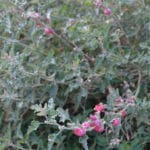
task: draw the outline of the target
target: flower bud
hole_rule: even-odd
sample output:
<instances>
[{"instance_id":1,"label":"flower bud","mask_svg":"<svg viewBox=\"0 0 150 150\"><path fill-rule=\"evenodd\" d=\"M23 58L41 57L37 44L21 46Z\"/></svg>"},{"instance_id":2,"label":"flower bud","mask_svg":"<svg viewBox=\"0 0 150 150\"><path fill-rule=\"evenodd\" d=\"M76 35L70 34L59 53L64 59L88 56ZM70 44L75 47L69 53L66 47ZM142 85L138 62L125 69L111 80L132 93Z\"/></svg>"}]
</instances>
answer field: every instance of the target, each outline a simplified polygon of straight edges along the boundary
<instances>
[{"instance_id":1,"label":"flower bud","mask_svg":"<svg viewBox=\"0 0 150 150\"><path fill-rule=\"evenodd\" d=\"M81 128L88 129L91 127L91 126L89 122L85 121L86 122L83 122L81 126L83 127Z\"/></svg>"},{"instance_id":2,"label":"flower bud","mask_svg":"<svg viewBox=\"0 0 150 150\"><path fill-rule=\"evenodd\" d=\"M90 120L95 121L93 120L97 120L97 116L95 115L90 115L89 119L90 117Z\"/></svg>"},{"instance_id":3,"label":"flower bud","mask_svg":"<svg viewBox=\"0 0 150 150\"><path fill-rule=\"evenodd\" d=\"M100 124L102 125L96 126L94 127L94 131L99 132L103 132L104 130L104 125Z\"/></svg>"},{"instance_id":4,"label":"flower bud","mask_svg":"<svg viewBox=\"0 0 150 150\"><path fill-rule=\"evenodd\" d=\"M45 34L48 35L54 35L54 32L49 28L45 28L44 31Z\"/></svg>"},{"instance_id":5,"label":"flower bud","mask_svg":"<svg viewBox=\"0 0 150 150\"><path fill-rule=\"evenodd\" d=\"M103 104L101 103L97 105L95 105L94 110L97 112L102 112L105 108Z\"/></svg>"},{"instance_id":6,"label":"flower bud","mask_svg":"<svg viewBox=\"0 0 150 150\"><path fill-rule=\"evenodd\" d=\"M121 110L123 111L120 111L122 117L126 117L127 113L125 110Z\"/></svg>"},{"instance_id":7,"label":"flower bud","mask_svg":"<svg viewBox=\"0 0 150 150\"><path fill-rule=\"evenodd\" d=\"M74 133L76 136L81 137L85 136L86 133L85 129L84 129L80 127L74 129Z\"/></svg>"},{"instance_id":8,"label":"flower bud","mask_svg":"<svg viewBox=\"0 0 150 150\"><path fill-rule=\"evenodd\" d=\"M120 118L116 118L112 120L113 127L114 126L118 126L122 123L121 122Z\"/></svg>"},{"instance_id":9,"label":"flower bud","mask_svg":"<svg viewBox=\"0 0 150 150\"><path fill-rule=\"evenodd\" d=\"M104 13L106 16L110 16L112 13L111 9L107 8L104 9Z\"/></svg>"}]
</instances>

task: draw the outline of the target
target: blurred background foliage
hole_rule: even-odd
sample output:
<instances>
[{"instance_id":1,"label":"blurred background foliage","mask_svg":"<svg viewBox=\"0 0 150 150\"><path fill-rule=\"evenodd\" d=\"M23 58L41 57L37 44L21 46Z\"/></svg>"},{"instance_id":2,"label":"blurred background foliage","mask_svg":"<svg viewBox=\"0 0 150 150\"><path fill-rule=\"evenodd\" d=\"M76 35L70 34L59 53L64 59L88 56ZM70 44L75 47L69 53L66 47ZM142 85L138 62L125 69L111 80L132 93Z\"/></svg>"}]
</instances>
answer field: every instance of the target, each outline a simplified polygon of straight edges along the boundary
<instances>
[{"instance_id":1,"label":"blurred background foliage","mask_svg":"<svg viewBox=\"0 0 150 150\"><path fill-rule=\"evenodd\" d=\"M49 149L59 149L63 150L78 149L82 149L82 146L78 143L78 139L69 131L64 131L59 134L58 130L55 125L51 127L45 124L38 124L45 121L42 115L36 115L31 107L36 106L40 111L49 100L53 98L55 105L53 114L61 112L55 112L56 107L63 108L73 121L81 120L88 116L94 105L100 102L106 103L109 92L108 87L110 86L119 90L120 94L125 96L127 89L130 89L134 95L138 96L138 100L141 108L137 114L138 118L143 117L140 112L149 113L150 108L147 104L150 97L150 0L106 0L104 4L112 10L112 16L105 16L99 8L95 7L92 0L46 0L42 1L38 0L0 0L0 115L0 150L8 149L13 150L36 149L40 150ZM142 149L147 146L147 141L150 140L147 130L150 132L148 127L145 132L145 126L141 127L143 121L139 121L140 126L137 130L135 137L131 142L124 141L119 147L120 150L135 149ZM93 150L110 148L107 139L101 135L91 134L89 141L89 149ZM45 27L49 27L58 35L44 35L44 27L38 27L37 21L27 15L31 12L38 12ZM48 140L50 136L55 139L52 146ZM146 120L148 121L150 116L146 115ZM51 21L46 21L47 16ZM66 123L67 118L63 123ZM29 125L31 127L29 132Z\"/></svg>"}]
</instances>

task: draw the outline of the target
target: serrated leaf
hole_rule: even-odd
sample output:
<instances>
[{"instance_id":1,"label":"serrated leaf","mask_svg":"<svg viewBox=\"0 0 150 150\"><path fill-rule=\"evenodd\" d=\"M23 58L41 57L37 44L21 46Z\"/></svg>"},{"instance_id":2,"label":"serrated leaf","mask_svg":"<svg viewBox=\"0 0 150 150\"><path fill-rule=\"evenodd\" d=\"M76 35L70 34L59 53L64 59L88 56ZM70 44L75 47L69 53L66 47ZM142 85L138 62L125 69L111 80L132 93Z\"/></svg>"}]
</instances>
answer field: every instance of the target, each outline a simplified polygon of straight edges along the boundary
<instances>
[{"instance_id":1,"label":"serrated leaf","mask_svg":"<svg viewBox=\"0 0 150 150\"><path fill-rule=\"evenodd\" d=\"M45 116L47 113L47 104L43 105L45 106L43 108L41 105L35 104L37 105L32 105L31 108L33 110L36 112L37 112L37 116Z\"/></svg>"},{"instance_id":2,"label":"serrated leaf","mask_svg":"<svg viewBox=\"0 0 150 150\"><path fill-rule=\"evenodd\" d=\"M47 112L47 104L45 104L44 107L41 108L37 114L37 116L46 116Z\"/></svg>"},{"instance_id":3,"label":"serrated leaf","mask_svg":"<svg viewBox=\"0 0 150 150\"><path fill-rule=\"evenodd\" d=\"M70 117L68 111L69 110L65 110L59 107L58 109L57 107L58 116L59 114L60 120L61 122L65 122L66 120L70 120Z\"/></svg>"}]
</instances>

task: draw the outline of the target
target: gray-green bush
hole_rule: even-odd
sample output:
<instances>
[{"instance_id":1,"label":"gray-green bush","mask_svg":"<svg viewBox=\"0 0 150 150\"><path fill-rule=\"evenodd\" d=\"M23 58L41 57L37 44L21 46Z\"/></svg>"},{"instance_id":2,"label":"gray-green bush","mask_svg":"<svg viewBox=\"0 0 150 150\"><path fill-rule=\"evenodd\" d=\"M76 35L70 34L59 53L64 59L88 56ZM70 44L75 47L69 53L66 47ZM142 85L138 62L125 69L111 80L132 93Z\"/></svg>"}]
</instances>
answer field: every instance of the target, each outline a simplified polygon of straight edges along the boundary
<instances>
[{"instance_id":1,"label":"gray-green bush","mask_svg":"<svg viewBox=\"0 0 150 150\"><path fill-rule=\"evenodd\" d=\"M86 0L82 1L76 0L45 0L44 2L37 0L6 0L0 2L0 77L0 125L1 129L0 134L0 149L40 149L61 149L70 150L70 147L76 149L81 149L83 144L87 140L82 138L79 144L78 139L73 133L73 127L87 118L93 111L93 107L100 102L107 104L110 94L110 88L115 89L113 94L118 90L120 95L124 98L128 96L135 96L137 111L133 114L133 110L129 110L129 114L125 120L125 124L123 128L130 138L128 139L121 135L122 141L117 149L143 149L149 139L149 122L150 74L150 21L149 17L150 11L150 0L140 0L126 1L122 0L110 1L105 1L104 5L111 9L113 14L106 16L101 9L95 6L93 0ZM88 136L88 146L90 150L103 149L109 148L109 141L110 137L104 134L96 134L92 132ZM49 28L49 33L45 32L45 28ZM125 126L129 121L129 126Z\"/></svg>"}]
</instances>

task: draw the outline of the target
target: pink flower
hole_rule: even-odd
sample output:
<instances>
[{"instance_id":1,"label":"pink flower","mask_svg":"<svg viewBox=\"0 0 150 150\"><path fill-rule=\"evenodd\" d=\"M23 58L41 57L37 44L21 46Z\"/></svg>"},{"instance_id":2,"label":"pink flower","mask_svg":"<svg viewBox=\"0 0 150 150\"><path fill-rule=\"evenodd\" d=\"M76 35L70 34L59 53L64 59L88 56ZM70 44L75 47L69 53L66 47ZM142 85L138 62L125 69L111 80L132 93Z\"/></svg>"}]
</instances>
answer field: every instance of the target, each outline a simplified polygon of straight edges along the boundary
<instances>
[{"instance_id":1,"label":"pink flower","mask_svg":"<svg viewBox=\"0 0 150 150\"><path fill-rule=\"evenodd\" d=\"M115 101L115 106L119 107L120 106L123 104L123 102L122 104L123 100L121 96L119 96Z\"/></svg>"},{"instance_id":2,"label":"pink flower","mask_svg":"<svg viewBox=\"0 0 150 150\"><path fill-rule=\"evenodd\" d=\"M81 128L88 129L91 127L90 123L85 121L86 122L83 122L81 126L83 127Z\"/></svg>"},{"instance_id":3,"label":"pink flower","mask_svg":"<svg viewBox=\"0 0 150 150\"><path fill-rule=\"evenodd\" d=\"M121 110L123 111L120 111L122 117L126 117L127 113L125 110Z\"/></svg>"},{"instance_id":4,"label":"pink flower","mask_svg":"<svg viewBox=\"0 0 150 150\"><path fill-rule=\"evenodd\" d=\"M44 31L45 34L48 35L54 35L54 32L49 28L45 28Z\"/></svg>"},{"instance_id":5,"label":"pink flower","mask_svg":"<svg viewBox=\"0 0 150 150\"><path fill-rule=\"evenodd\" d=\"M122 123L121 122L120 118L116 118L112 120L113 127L114 126L118 126Z\"/></svg>"},{"instance_id":6,"label":"pink flower","mask_svg":"<svg viewBox=\"0 0 150 150\"><path fill-rule=\"evenodd\" d=\"M102 112L105 108L103 104L101 103L97 105L95 105L94 110L97 112Z\"/></svg>"},{"instance_id":7,"label":"pink flower","mask_svg":"<svg viewBox=\"0 0 150 150\"><path fill-rule=\"evenodd\" d=\"M93 129L97 132L103 132L104 130L104 125L102 121L98 119L94 120L91 122L91 127L93 127Z\"/></svg>"},{"instance_id":8,"label":"pink flower","mask_svg":"<svg viewBox=\"0 0 150 150\"><path fill-rule=\"evenodd\" d=\"M104 9L104 13L106 16L110 16L112 14L111 9L107 8Z\"/></svg>"},{"instance_id":9,"label":"pink flower","mask_svg":"<svg viewBox=\"0 0 150 150\"><path fill-rule=\"evenodd\" d=\"M89 119L90 117L90 120L95 121L93 120L97 120L97 116L95 115L90 115Z\"/></svg>"},{"instance_id":10,"label":"pink flower","mask_svg":"<svg viewBox=\"0 0 150 150\"><path fill-rule=\"evenodd\" d=\"M119 96L116 100L117 103L121 103L123 101L121 96Z\"/></svg>"},{"instance_id":11,"label":"pink flower","mask_svg":"<svg viewBox=\"0 0 150 150\"><path fill-rule=\"evenodd\" d=\"M98 125L100 126L95 126L94 129L94 131L99 132L103 132L104 130L104 126L102 125Z\"/></svg>"},{"instance_id":12,"label":"pink flower","mask_svg":"<svg viewBox=\"0 0 150 150\"><path fill-rule=\"evenodd\" d=\"M80 127L74 129L74 134L77 136L81 137L85 136L86 132L85 129L84 129Z\"/></svg>"},{"instance_id":13,"label":"pink flower","mask_svg":"<svg viewBox=\"0 0 150 150\"><path fill-rule=\"evenodd\" d=\"M101 125L101 121L98 119L96 120L95 120L90 124L93 126L100 126Z\"/></svg>"}]
</instances>

